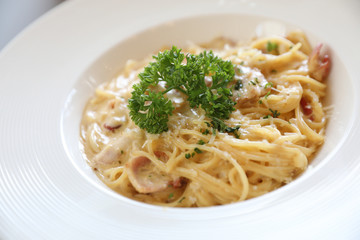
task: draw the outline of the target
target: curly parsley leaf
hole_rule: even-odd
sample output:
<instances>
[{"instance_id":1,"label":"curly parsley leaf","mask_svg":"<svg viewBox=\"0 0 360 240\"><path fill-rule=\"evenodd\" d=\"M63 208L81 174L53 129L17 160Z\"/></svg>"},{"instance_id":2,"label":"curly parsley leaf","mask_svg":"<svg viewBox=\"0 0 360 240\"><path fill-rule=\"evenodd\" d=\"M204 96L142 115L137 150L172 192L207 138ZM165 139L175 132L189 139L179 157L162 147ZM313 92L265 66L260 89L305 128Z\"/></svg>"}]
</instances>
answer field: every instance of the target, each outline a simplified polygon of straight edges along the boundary
<instances>
[{"instance_id":1,"label":"curly parsley leaf","mask_svg":"<svg viewBox=\"0 0 360 240\"><path fill-rule=\"evenodd\" d=\"M165 98L163 94L160 92L157 93L150 90L147 90L146 94L142 92L140 86L134 86L133 94L131 99L129 99L129 103L130 115L132 119L140 128L145 129L150 133L159 133L168 130L167 124L168 120L168 116L171 115L174 108L171 101Z\"/></svg>"},{"instance_id":2,"label":"curly parsley leaf","mask_svg":"<svg viewBox=\"0 0 360 240\"><path fill-rule=\"evenodd\" d=\"M270 117L276 118L280 116L280 112L276 111L278 110L273 110L269 108L269 112L270 110L271 114L269 114L263 117L263 119L266 119Z\"/></svg>"},{"instance_id":3,"label":"curly parsley leaf","mask_svg":"<svg viewBox=\"0 0 360 240\"><path fill-rule=\"evenodd\" d=\"M266 47L268 53L269 51L269 53L273 51L278 51L278 47L277 43L269 41L268 40Z\"/></svg>"},{"instance_id":4,"label":"curly parsley leaf","mask_svg":"<svg viewBox=\"0 0 360 240\"><path fill-rule=\"evenodd\" d=\"M213 129L218 131L222 133L224 133L235 134L233 135L237 138L240 138L238 131L240 127L240 125L238 125L234 127L230 127L226 125L224 121L218 118L214 117L213 116L211 123L211 127L212 125Z\"/></svg>"},{"instance_id":5,"label":"curly parsley leaf","mask_svg":"<svg viewBox=\"0 0 360 240\"><path fill-rule=\"evenodd\" d=\"M233 65L230 61L225 61L214 55L212 51L200 53L199 55L195 55L189 54L185 56L177 47L173 46L171 50L164 51L153 57L156 61L150 63L139 76L141 82L134 85L132 95L129 101L130 116L136 125L150 133L157 134L168 130L167 122L169 117L174 109L172 102L166 98L165 94L174 89L185 94L191 108L200 107L205 110L206 116L211 118L216 117L220 119L227 119L234 110L235 102L231 100L232 92L227 86L233 80L235 73ZM161 82L165 82L166 89L162 91L155 91L156 86ZM205 77L211 77L212 83L208 87L205 81ZM187 63L184 64L185 58Z\"/></svg>"}]
</instances>

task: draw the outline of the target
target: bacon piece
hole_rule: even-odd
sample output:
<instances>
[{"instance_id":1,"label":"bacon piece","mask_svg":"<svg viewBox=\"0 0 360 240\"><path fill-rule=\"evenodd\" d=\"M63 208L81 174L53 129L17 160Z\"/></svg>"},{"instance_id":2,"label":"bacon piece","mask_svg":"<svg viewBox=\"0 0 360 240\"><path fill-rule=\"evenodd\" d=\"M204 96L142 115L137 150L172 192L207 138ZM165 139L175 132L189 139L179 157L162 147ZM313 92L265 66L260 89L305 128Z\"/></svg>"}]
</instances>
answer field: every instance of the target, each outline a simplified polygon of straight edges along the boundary
<instances>
[{"instance_id":1,"label":"bacon piece","mask_svg":"<svg viewBox=\"0 0 360 240\"><path fill-rule=\"evenodd\" d=\"M331 60L329 55L327 54L321 55L320 53L321 47L322 49L323 44L319 43L312 52L310 56L309 55L308 66L309 72L311 77L317 79L315 80L321 81L327 77L329 73L331 64Z\"/></svg>"},{"instance_id":2,"label":"bacon piece","mask_svg":"<svg viewBox=\"0 0 360 240\"><path fill-rule=\"evenodd\" d=\"M186 181L185 178L179 177L175 179L168 184L175 188L181 188L185 183L186 185Z\"/></svg>"},{"instance_id":3,"label":"bacon piece","mask_svg":"<svg viewBox=\"0 0 360 240\"><path fill-rule=\"evenodd\" d=\"M98 166L111 165L119 161L121 161L125 154L123 150L128 149L129 145L133 140L132 136L126 135L120 137L114 141L110 143L101 151L94 157L92 162L94 166Z\"/></svg>"},{"instance_id":4,"label":"bacon piece","mask_svg":"<svg viewBox=\"0 0 360 240\"><path fill-rule=\"evenodd\" d=\"M300 103L301 106L304 114L308 116L312 114L313 111L312 110L311 104L309 104L305 98L301 98Z\"/></svg>"},{"instance_id":5,"label":"bacon piece","mask_svg":"<svg viewBox=\"0 0 360 240\"><path fill-rule=\"evenodd\" d=\"M314 120L314 116L312 114L313 112L311 104L304 98L301 98L300 103L303 113L312 121Z\"/></svg>"},{"instance_id":6,"label":"bacon piece","mask_svg":"<svg viewBox=\"0 0 360 240\"><path fill-rule=\"evenodd\" d=\"M103 126L104 126L104 128L110 131L113 131L121 127L123 125L121 124L113 126L111 126L105 123Z\"/></svg>"},{"instance_id":7,"label":"bacon piece","mask_svg":"<svg viewBox=\"0 0 360 240\"><path fill-rule=\"evenodd\" d=\"M165 152L161 151L154 151L155 156L159 159L166 162L169 158Z\"/></svg>"},{"instance_id":8,"label":"bacon piece","mask_svg":"<svg viewBox=\"0 0 360 240\"><path fill-rule=\"evenodd\" d=\"M113 100L109 102L109 107L112 109L114 109L115 105L115 100Z\"/></svg>"},{"instance_id":9,"label":"bacon piece","mask_svg":"<svg viewBox=\"0 0 360 240\"><path fill-rule=\"evenodd\" d=\"M128 175L130 181L133 186L138 192L143 193L151 193L160 191L164 190L168 186L171 181L171 177L160 172L156 167L151 161L151 160L144 156L140 156L132 159L126 164L126 171Z\"/></svg>"},{"instance_id":10,"label":"bacon piece","mask_svg":"<svg viewBox=\"0 0 360 240\"><path fill-rule=\"evenodd\" d=\"M118 129L124 125L127 121L127 117L123 115L124 116L116 116L108 117L105 121L103 125L104 128L110 131L116 131L114 130Z\"/></svg>"}]
</instances>

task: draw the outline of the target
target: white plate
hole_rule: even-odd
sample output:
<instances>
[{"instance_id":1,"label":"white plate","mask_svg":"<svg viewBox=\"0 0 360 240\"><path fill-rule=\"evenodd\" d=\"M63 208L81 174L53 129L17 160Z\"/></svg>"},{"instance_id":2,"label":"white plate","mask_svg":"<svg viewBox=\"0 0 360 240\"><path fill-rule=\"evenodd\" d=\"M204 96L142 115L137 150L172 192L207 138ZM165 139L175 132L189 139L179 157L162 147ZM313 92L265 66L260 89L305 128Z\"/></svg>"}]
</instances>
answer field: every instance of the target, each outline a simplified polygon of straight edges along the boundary
<instances>
[{"instance_id":1,"label":"white plate","mask_svg":"<svg viewBox=\"0 0 360 240\"><path fill-rule=\"evenodd\" d=\"M74 0L66 2L39 19L16 38L0 54L0 223L0 239L220 239L360 239L360 123L359 93L360 89L360 71L358 66L360 53L360 1L277 1L254 0L232 1L228 0L212 1L201 0L124 2L113 0ZM167 209L134 202L116 194L102 185L82 160L78 147L79 121L84 104L98 83L108 80L118 73L127 58L140 58L166 44L183 45L186 40L205 41L222 34L242 41L251 38L257 24L267 20L282 22L289 28L300 27L309 35L313 43L323 41L332 50L333 66L329 81L329 103L335 107L328 125L326 143L308 171L294 182L274 192L249 201L224 206L198 209Z\"/></svg>"}]
</instances>

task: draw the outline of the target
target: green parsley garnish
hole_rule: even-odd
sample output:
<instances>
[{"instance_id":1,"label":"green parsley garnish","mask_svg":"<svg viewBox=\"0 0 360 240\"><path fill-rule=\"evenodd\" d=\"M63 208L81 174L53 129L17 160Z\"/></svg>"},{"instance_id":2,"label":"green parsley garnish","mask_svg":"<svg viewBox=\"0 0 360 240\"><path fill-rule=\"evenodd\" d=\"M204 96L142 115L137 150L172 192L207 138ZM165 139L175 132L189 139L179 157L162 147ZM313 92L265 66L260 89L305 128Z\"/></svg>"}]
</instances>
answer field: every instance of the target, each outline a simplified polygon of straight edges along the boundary
<instances>
[{"instance_id":1,"label":"green parsley garnish","mask_svg":"<svg viewBox=\"0 0 360 240\"><path fill-rule=\"evenodd\" d=\"M270 41L268 41L266 46L267 52L277 51L278 50L278 46L277 43L274 43Z\"/></svg>"},{"instance_id":2,"label":"green parsley garnish","mask_svg":"<svg viewBox=\"0 0 360 240\"><path fill-rule=\"evenodd\" d=\"M237 138L241 137L240 136L238 132L240 125L238 125L234 127L230 127L225 124L221 119L214 117L212 121L211 120L211 124L213 128L213 133L214 135L214 131L216 135L216 130L223 133L232 133Z\"/></svg>"},{"instance_id":3,"label":"green parsley garnish","mask_svg":"<svg viewBox=\"0 0 360 240\"><path fill-rule=\"evenodd\" d=\"M280 114L281 113L276 110L269 109L272 114L273 117L276 118L280 115Z\"/></svg>"},{"instance_id":4,"label":"green parsley garnish","mask_svg":"<svg viewBox=\"0 0 360 240\"><path fill-rule=\"evenodd\" d=\"M239 80L235 83L234 88L236 90L238 90L243 87L243 85L242 80Z\"/></svg>"},{"instance_id":5,"label":"green parsley garnish","mask_svg":"<svg viewBox=\"0 0 360 240\"><path fill-rule=\"evenodd\" d=\"M203 151L196 147L195 149L194 147L194 153L193 151L190 155L190 153L186 153L185 156L186 159L190 159L190 158L195 156L196 153L199 154L203 153Z\"/></svg>"},{"instance_id":6,"label":"green parsley garnish","mask_svg":"<svg viewBox=\"0 0 360 240\"><path fill-rule=\"evenodd\" d=\"M264 97L266 100L268 97L271 93L271 91L268 91Z\"/></svg>"},{"instance_id":7,"label":"green parsley garnish","mask_svg":"<svg viewBox=\"0 0 360 240\"><path fill-rule=\"evenodd\" d=\"M267 88L272 88L273 87L273 83L271 82L269 82L265 84L264 86L265 90Z\"/></svg>"},{"instance_id":8,"label":"green parsley garnish","mask_svg":"<svg viewBox=\"0 0 360 240\"><path fill-rule=\"evenodd\" d=\"M183 197L177 202L180 203L187 197Z\"/></svg>"},{"instance_id":9,"label":"green parsley garnish","mask_svg":"<svg viewBox=\"0 0 360 240\"><path fill-rule=\"evenodd\" d=\"M174 193L170 193L168 197L168 199L172 199L174 197Z\"/></svg>"},{"instance_id":10,"label":"green parsley garnish","mask_svg":"<svg viewBox=\"0 0 360 240\"><path fill-rule=\"evenodd\" d=\"M204 135L208 135L210 133L208 129L204 129L206 130L202 131L203 136Z\"/></svg>"},{"instance_id":11,"label":"green parsley garnish","mask_svg":"<svg viewBox=\"0 0 360 240\"><path fill-rule=\"evenodd\" d=\"M242 74L243 74L243 73L242 69L238 66L234 69L238 72L236 73L240 75Z\"/></svg>"},{"instance_id":12,"label":"green parsley garnish","mask_svg":"<svg viewBox=\"0 0 360 240\"><path fill-rule=\"evenodd\" d=\"M270 114L263 117L265 119L269 118L270 117L277 118L280 114L281 113L276 110L273 110L269 108L270 113L271 111L271 116Z\"/></svg>"},{"instance_id":13,"label":"green parsley garnish","mask_svg":"<svg viewBox=\"0 0 360 240\"><path fill-rule=\"evenodd\" d=\"M214 55L212 51L200 53L199 55L188 54L185 56L178 47L173 46L171 50L164 51L153 57L156 61L151 63L145 67L143 72L139 74L140 83L134 85L132 95L129 101L128 107L130 111L130 116L136 125L150 133L158 134L168 130L168 119L174 109L172 102L166 98L165 94L174 89L185 94L191 108L200 107L205 110L206 116L210 118L215 117L222 119L228 119L234 108L235 102L231 99L232 93L228 85L233 80L235 73L234 67L231 61L225 61ZM160 82L165 82L166 89L163 91L156 91L155 88ZM205 76L211 76L212 80L211 86L207 86L205 80ZM186 58L186 64L183 63Z\"/></svg>"},{"instance_id":14,"label":"green parsley garnish","mask_svg":"<svg viewBox=\"0 0 360 240\"><path fill-rule=\"evenodd\" d=\"M197 143L197 144L202 145L206 144L205 143L201 138Z\"/></svg>"},{"instance_id":15,"label":"green parsley garnish","mask_svg":"<svg viewBox=\"0 0 360 240\"><path fill-rule=\"evenodd\" d=\"M199 154L203 152L198 148L195 148L194 151Z\"/></svg>"}]
</instances>

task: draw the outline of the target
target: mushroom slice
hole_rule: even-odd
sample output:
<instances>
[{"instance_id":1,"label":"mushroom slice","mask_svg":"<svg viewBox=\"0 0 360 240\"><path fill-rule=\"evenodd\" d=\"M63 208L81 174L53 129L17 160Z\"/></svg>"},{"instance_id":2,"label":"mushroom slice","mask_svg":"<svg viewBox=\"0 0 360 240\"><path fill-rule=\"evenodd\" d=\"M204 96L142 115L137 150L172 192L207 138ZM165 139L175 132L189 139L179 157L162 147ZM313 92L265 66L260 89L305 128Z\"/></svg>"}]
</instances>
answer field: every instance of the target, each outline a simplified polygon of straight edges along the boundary
<instances>
[{"instance_id":1,"label":"mushroom slice","mask_svg":"<svg viewBox=\"0 0 360 240\"><path fill-rule=\"evenodd\" d=\"M139 156L132 159L126 164L126 171L130 181L133 186L138 192L143 193L151 193L161 191L168 187L168 186L173 179L169 176L159 170L148 158L143 156Z\"/></svg>"}]
</instances>

